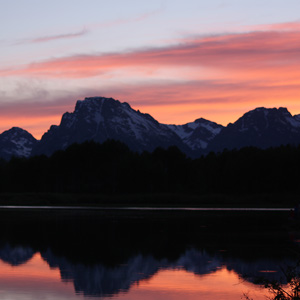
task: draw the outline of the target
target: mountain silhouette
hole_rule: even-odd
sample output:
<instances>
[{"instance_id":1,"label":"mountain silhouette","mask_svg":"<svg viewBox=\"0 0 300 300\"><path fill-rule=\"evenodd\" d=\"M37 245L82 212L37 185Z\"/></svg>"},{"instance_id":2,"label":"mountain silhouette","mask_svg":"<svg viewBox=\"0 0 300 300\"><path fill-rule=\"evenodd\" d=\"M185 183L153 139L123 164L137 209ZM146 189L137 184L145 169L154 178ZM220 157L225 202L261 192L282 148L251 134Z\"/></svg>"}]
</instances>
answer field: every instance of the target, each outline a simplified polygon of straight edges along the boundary
<instances>
[{"instance_id":1,"label":"mountain silhouette","mask_svg":"<svg viewBox=\"0 0 300 300\"><path fill-rule=\"evenodd\" d=\"M181 149L186 151L190 150L184 144L179 136L170 130L168 126L161 124L149 115L142 113L131 108L129 104L120 102L111 98L97 97L87 98L83 101L77 101L75 109L73 113L65 113L59 126L51 126L47 133L43 135L41 140L35 148L32 154L44 154L49 155L57 150L64 149L74 143L81 143L88 140L102 143L108 139L113 139L123 142L129 146L131 150L140 152L145 150L152 151L158 147L167 147L172 145L176 145Z\"/></svg>"},{"instance_id":2,"label":"mountain silhouette","mask_svg":"<svg viewBox=\"0 0 300 300\"><path fill-rule=\"evenodd\" d=\"M161 124L151 116L134 109L127 103L123 103L112 98L98 97L90 97L83 100L78 100L74 111L64 113L59 125L52 125L48 131L43 135L39 142L32 135L23 129L14 127L0 134L0 157L8 161L12 156L21 157L26 157L44 154L49 156L58 150L63 150L75 143L82 143L90 140L100 143L110 139L123 142L133 151L140 153L144 151L152 152L159 147L166 149L171 146L175 146L190 157L195 158L205 155L212 151L217 152L227 149L238 149L249 146L253 146L264 149L289 144L296 145L300 144L300 115L292 116L286 108L257 108L246 113L234 123L230 123L225 127L214 122L201 118L182 125L171 125Z\"/></svg>"},{"instance_id":3,"label":"mountain silhouette","mask_svg":"<svg viewBox=\"0 0 300 300\"><path fill-rule=\"evenodd\" d=\"M34 147L38 141L29 133L27 131L17 127L14 127L0 134L0 157L7 160L13 156L20 157L29 157Z\"/></svg>"},{"instance_id":4,"label":"mountain silhouette","mask_svg":"<svg viewBox=\"0 0 300 300\"><path fill-rule=\"evenodd\" d=\"M269 109L261 107L248 112L232 124L228 124L228 126L223 128L219 135L216 136L209 146L209 150L214 151L221 151L226 148L230 150L233 149L239 149L245 147L252 146L264 149L271 147L276 147L289 144L296 145L300 143L300 115L292 116L286 108L275 108Z\"/></svg>"}]
</instances>

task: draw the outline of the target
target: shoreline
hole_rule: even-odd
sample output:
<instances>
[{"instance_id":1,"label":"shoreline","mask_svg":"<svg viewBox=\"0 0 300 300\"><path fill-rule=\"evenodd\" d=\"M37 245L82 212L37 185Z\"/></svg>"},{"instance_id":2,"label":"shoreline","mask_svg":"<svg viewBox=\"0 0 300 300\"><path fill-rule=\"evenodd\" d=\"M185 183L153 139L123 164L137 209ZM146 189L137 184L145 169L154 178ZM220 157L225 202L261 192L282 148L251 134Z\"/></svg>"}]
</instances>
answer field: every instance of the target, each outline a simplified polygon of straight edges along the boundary
<instances>
[{"instance_id":1,"label":"shoreline","mask_svg":"<svg viewBox=\"0 0 300 300\"><path fill-rule=\"evenodd\" d=\"M243 208L239 207L196 207L126 207L118 206L114 207L88 206L36 206L8 205L0 205L0 210L6 210L4 209L15 210L19 210L17 209L24 210L121 210L154 211L213 211L252 211L256 212L261 211L266 212L270 211L271 212L285 212L290 211L290 208L275 208L263 207L259 208L253 207L247 207Z\"/></svg>"},{"instance_id":2,"label":"shoreline","mask_svg":"<svg viewBox=\"0 0 300 300\"><path fill-rule=\"evenodd\" d=\"M17 208L26 207L30 208L39 207L63 209L116 209L120 208L125 209L162 209L191 209L207 210L220 209L259 209L291 209L300 202L300 196L293 194L263 194L241 195L224 195L220 194L206 195L182 194L126 194L122 195L102 194L80 194L62 193L58 194L50 193L0 193L0 208Z\"/></svg>"}]
</instances>

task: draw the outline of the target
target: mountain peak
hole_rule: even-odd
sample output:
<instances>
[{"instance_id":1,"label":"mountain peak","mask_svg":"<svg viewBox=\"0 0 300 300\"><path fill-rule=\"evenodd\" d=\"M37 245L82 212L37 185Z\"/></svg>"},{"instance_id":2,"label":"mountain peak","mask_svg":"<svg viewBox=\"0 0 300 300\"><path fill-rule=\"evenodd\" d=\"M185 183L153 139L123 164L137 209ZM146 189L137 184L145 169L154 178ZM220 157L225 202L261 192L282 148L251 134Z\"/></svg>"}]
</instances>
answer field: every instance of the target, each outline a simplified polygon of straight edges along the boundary
<instances>
[{"instance_id":1,"label":"mountain peak","mask_svg":"<svg viewBox=\"0 0 300 300\"><path fill-rule=\"evenodd\" d=\"M5 138L3 139L10 138L8 139L16 138L25 137L29 139L30 140L35 140L35 138L27 131L19 127L13 127L8 130L4 131L1 135L2 139Z\"/></svg>"},{"instance_id":2,"label":"mountain peak","mask_svg":"<svg viewBox=\"0 0 300 300\"><path fill-rule=\"evenodd\" d=\"M88 97L83 100L78 100L76 103L75 107L75 111L73 112L79 111L83 109L87 109L90 111L94 108L100 105L102 105L105 100L107 100L107 98L101 97ZM111 98L111 100L115 101L115 100Z\"/></svg>"},{"instance_id":3,"label":"mountain peak","mask_svg":"<svg viewBox=\"0 0 300 300\"><path fill-rule=\"evenodd\" d=\"M258 107L254 109L244 114L244 115L256 113L262 113L269 114L267 113L280 114L286 114L291 115L287 108L286 107L282 107L276 108L277 107L272 108Z\"/></svg>"},{"instance_id":4,"label":"mountain peak","mask_svg":"<svg viewBox=\"0 0 300 300\"><path fill-rule=\"evenodd\" d=\"M285 107L273 108L258 107L246 113L234 123L239 126L241 130L247 130L251 128L260 131L263 129L278 123L286 124L288 126L292 125L293 126L300 127L300 122L299 125L296 117L295 119Z\"/></svg>"},{"instance_id":5,"label":"mountain peak","mask_svg":"<svg viewBox=\"0 0 300 300\"><path fill-rule=\"evenodd\" d=\"M209 142L213 139L220 133L223 126L200 117L193 122L187 123L183 125L167 125L170 129L180 137L184 142L187 145L194 151L201 151L207 148Z\"/></svg>"},{"instance_id":6,"label":"mountain peak","mask_svg":"<svg viewBox=\"0 0 300 300\"><path fill-rule=\"evenodd\" d=\"M201 117L201 118L196 119L194 122L195 123L207 123L212 121L208 121L208 120Z\"/></svg>"},{"instance_id":7,"label":"mountain peak","mask_svg":"<svg viewBox=\"0 0 300 300\"><path fill-rule=\"evenodd\" d=\"M230 149L238 149L243 147L252 146L263 148L274 147L289 144L298 144L300 141L300 119L296 116L293 117L285 107L273 108L258 107L246 113L234 123L229 125L223 130L222 134L216 137L216 138L210 146L212 151L221 151L225 148Z\"/></svg>"},{"instance_id":8,"label":"mountain peak","mask_svg":"<svg viewBox=\"0 0 300 300\"><path fill-rule=\"evenodd\" d=\"M184 150L186 147L179 137L165 125L161 124L149 115L142 113L131 108L127 102L122 103L112 98L98 97L89 97L82 100L77 101L75 109L72 113L65 113L62 117L61 122L59 126L49 130L42 138L40 143L36 149L34 154L46 153L48 155L59 149L64 149L73 143L81 143L87 140L92 140L101 143L108 139L113 139L124 142L134 151L142 151L146 150L151 151L160 146L166 148L172 145L176 145Z\"/></svg>"},{"instance_id":9,"label":"mountain peak","mask_svg":"<svg viewBox=\"0 0 300 300\"><path fill-rule=\"evenodd\" d=\"M76 102L75 111L78 110L82 109L84 107L90 107L91 109L96 107L98 106L102 106L103 104L108 105L112 105L117 106L115 105L120 105L124 107L131 108L129 104L125 102L121 102L118 100L113 99L115 98L108 98L100 96L97 96L93 97L87 97L83 100L79 100Z\"/></svg>"},{"instance_id":10,"label":"mountain peak","mask_svg":"<svg viewBox=\"0 0 300 300\"><path fill-rule=\"evenodd\" d=\"M12 156L21 157L29 157L34 146L36 145L37 141L30 133L23 129L18 127L12 127L12 128L3 132L0 136L0 157L9 160Z\"/></svg>"}]
</instances>

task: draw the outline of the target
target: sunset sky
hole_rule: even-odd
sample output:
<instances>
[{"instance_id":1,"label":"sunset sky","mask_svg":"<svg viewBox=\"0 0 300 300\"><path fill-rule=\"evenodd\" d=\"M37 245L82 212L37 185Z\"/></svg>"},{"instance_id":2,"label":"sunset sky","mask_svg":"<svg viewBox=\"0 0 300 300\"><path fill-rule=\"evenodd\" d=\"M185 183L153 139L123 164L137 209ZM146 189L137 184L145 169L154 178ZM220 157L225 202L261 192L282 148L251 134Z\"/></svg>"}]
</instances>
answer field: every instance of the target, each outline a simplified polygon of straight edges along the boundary
<instances>
[{"instance_id":1,"label":"sunset sky","mask_svg":"<svg viewBox=\"0 0 300 300\"><path fill-rule=\"evenodd\" d=\"M287 107L292 114L300 114L300 0L154 0L150 1L132 0L54 0L50 1L32 0L0 0L0 45L1 49L0 64L0 132L15 126L23 127L38 138L53 124L59 124L61 116L66 111L73 112L76 100L94 96L111 97L130 104L133 108L149 113L161 123L183 124L202 117L224 125L235 120L248 110L261 106L270 107Z\"/></svg>"}]
</instances>

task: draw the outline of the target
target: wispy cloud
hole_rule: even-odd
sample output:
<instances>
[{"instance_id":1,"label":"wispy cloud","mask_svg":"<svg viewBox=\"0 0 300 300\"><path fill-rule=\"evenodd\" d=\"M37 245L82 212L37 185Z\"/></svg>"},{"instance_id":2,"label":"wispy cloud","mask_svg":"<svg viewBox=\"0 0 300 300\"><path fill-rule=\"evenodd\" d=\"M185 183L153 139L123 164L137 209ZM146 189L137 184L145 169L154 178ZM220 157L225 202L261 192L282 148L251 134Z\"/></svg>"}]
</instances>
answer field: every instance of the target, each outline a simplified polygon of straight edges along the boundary
<instances>
[{"instance_id":1,"label":"wispy cloud","mask_svg":"<svg viewBox=\"0 0 300 300\"><path fill-rule=\"evenodd\" d=\"M63 39L71 39L81 37L87 35L90 31L89 29L85 28L81 30L76 32L65 33L53 35L49 35L32 38L22 39L18 40L13 43L15 45L29 44L36 43L43 43ZM129 18L122 18L103 23L93 24L87 26L92 29L99 28L105 28L112 27L129 23L139 22L150 18L162 12L163 8L160 8L155 10L143 13L139 15Z\"/></svg>"},{"instance_id":2,"label":"wispy cloud","mask_svg":"<svg viewBox=\"0 0 300 300\"><path fill-rule=\"evenodd\" d=\"M136 17L131 19L132 22L136 22L145 20L159 14L163 11L162 7L155 10L143 13L143 14L136 16Z\"/></svg>"},{"instance_id":3,"label":"wispy cloud","mask_svg":"<svg viewBox=\"0 0 300 300\"><path fill-rule=\"evenodd\" d=\"M263 31L261 30L268 31L272 31L270 30L277 31L300 31L300 20L296 20L298 21L280 23L274 24L269 24L259 25L247 27L244 28L248 28L250 30L256 30Z\"/></svg>"},{"instance_id":4,"label":"wispy cloud","mask_svg":"<svg viewBox=\"0 0 300 300\"><path fill-rule=\"evenodd\" d=\"M95 24L91 24L90 27L93 28L105 28L117 26L131 23L140 22L148 19L156 15L160 14L163 10L163 8L158 8L158 9L146 12L139 15L134 16L129 18L121 18L106 22L103 22Z\"/></svg>"},{"instance_id":5,"label":"wispy cloud","mask_svg":"<svg viewBox=\"0 0 300 300\"><path fill-rule=\"evenodd\" d=\"M57 77L68 78L92 77L117 70L136 69L142 69L146 72L159 68L178 67L184 67L195 68L204 67L216 71L232 73L235 77L237 73L242 73L246 76L251 77L258 74L276 77L282 77L282 71L288 74L300 76L300 31L294 31L283 32L279 31L255 31L255 32L206 37L183 42L182 44L172 45L168 47L138 50L130 52L93 55L79 55L33 63L24 67L11 68L10 70L0 70L0 76L20 75L31 76Z\"/></svg>"},{"instance_id":6,"label":"wispy cloud","mask_svg":"<svg viewBox=\"0 0 300 300\"><path fill-rule=\"evenodd\" d=\"M54 35L44 36L33 38L27 39L23 39L16 42L14 43L18 45L22 44L37 43L42 43L51 41L56 40L65 39L69 39L81 37L89 33L89 32L90 31L85 28L80 31L76 32L66 33Z\"/></svg>"}]
</instances>

